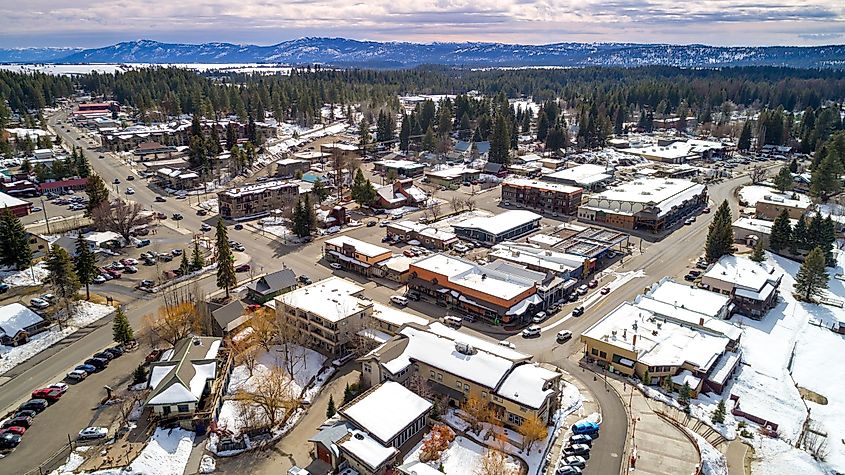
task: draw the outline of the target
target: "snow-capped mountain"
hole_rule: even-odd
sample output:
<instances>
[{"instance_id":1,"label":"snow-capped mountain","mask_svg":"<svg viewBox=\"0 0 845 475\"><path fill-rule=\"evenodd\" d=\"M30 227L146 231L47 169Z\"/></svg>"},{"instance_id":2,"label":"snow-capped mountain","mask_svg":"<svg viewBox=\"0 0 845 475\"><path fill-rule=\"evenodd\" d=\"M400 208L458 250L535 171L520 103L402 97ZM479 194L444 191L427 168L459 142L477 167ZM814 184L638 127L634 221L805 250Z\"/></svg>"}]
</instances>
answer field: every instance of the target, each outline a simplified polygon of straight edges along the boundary
<instances>
[{"instance_id":1,"label":"snow-capped mountain","mask_svg":"<svg viewBox=\"0 0 845 475\"><path fill-rule=\"evenodd\" d=\"M662 65L687 67L758 66L789 66L807 68L845 68L845 45L806 47L722 47L699 45L640 44L620 43L559 43L543 45L528 45L493 43L419 43L361 41L342 38L312 38L308 37L284 42L269 46L239 45L227 43L177 44L144 40L125 42L101 48L77 50L48 49L0 50L0 62L112 63L282 63L291 65L320 64L354 67L397 68L429 64L471 67L520 67L543 66L575 67L580 66L623 66Z\"/></svg>"}]
</instances>

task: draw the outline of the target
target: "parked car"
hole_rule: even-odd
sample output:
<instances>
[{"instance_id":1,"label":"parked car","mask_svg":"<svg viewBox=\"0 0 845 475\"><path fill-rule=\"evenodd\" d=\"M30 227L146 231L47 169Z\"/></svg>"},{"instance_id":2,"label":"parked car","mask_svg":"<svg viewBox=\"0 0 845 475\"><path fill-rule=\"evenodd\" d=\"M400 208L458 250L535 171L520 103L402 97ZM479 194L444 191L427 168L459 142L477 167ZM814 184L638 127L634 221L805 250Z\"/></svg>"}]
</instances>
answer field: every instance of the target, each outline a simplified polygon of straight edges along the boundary
<instances>
[{"instance_id":1,"label":"parked car","mask_svg":"<svg viewBox=\"0 0 845 475\"><path fill-rule=\"evenodd\" d=\"M589 282L588 285L589 288L594 288L598 287L598 281L594 279Z\"/></svg>"},{"instance_id":2,"label":"parked car","mask_svg":"<svg viewBox=\"0 0 845 475\"><path fill-rule=\"evenodd\" d=\"M138 272L138 268L136 266L132 265L125 267L124 272L128 273L133 274Z\"/></svg>"},{"instance_id":3,"label":"parked car","mask_svg":"<svg viewBox=\"0 0 845 475\"><path fill-rule=\"evenodd\" d=\"M104 360L110 361L116 357L112 354L108 352L104 351L93 354L93 358L105 359Z\"/></svg>"},{"instance_id":4,"label":"parked car","mask_svg":"<svg viewBox=\"0 0 845 475\"><path fill-rule=\"evenodd\" d=\"M578 317L584 314L585 310L586 309L582 306L578 306L572 310L572 314L574 317Z\"/></svg>"},{"instance_id":5,"label":"parked car","mask_svg":"<svg viewBox=\"0 0 845 475\"><path fill-rule=\"evenodd\" d=\"M44 388L35 390L31 394L32 399L43 399L49 402L47 403L58 401L63 394L60 390L56 389L48 388Z\"/></svg>"},{"instance_id":6,"label":"parked car","mask_svg":"<svg viewBox=\"0 0 845 475\"><path fill-rule=\"evenodd\" d=\"M609 291L612 290L608 287L605 287L600 290L601 295L606 295L611 292Z\"/></svg>"},{"instance_id":7,"label":"parked car","mask_svg":"<svg viewBox=\"0 0 845 475\"><path fill-rule=\"evenodd\" d=\"M684 225L689 225L693 224L693 221L695 221L691 218L689 218L684 221Z\"/></svg>"},{"instance_id":8,"label":"parked car","mask_svg":"<svg viewBox=\"0 0 845 475\"><path fill-rule=\"evenodd\" d=\"M27 417L34 418L39 414L35 411L31 410L19 410L15 412L14 417Z\"/></svg>"},{"instance_id":9,"label":"parked car","mask_svg":"<svg viewBox=\"0 0 845 475\"><path fill-rule=\"evenodd\" d=\"M577 288L577 291L576 291L578 295L586 295L588 292L589 287L587 285L583 285L583 284Z\"/></svg>"},{"instance_id":10,"label":"parked car","mask_svg":"<svg viewBox=\"0 0 845 475\"><path fill-rule=\"evenodd\" d=\"M183 250L181 249L174 249L169 253L174 256L180 256L183 254Z\"/></svg>"},{"instance_id":11,"label":"parked car","mask_svg":"<svg viewBox=\"0 0 845 475\"><path fill-rule=\"evenodd\" d=\"M693 275L691 276L697 277L701 276L702 272L699 270L693 269L688 272L688 274Z\"/></svg>"},{"instance_id":12,"label":"parked car","mask_svg":"<svg viewBox=\"0 0 845 475\"><path fill-rule=\"evenodd\" d=\"M18 407L18 410L32 410L39 413L47 408L49 404L47 400L41 399L31 399Z\"/></svg>"},{"instance_id":13,"label":"parked car","mask_svg":"<svg viewBox=\"0 0 845 475\"><path fill-rule=\"evenodd\" d=\"M581 469L575 466L566 465L558 468L558 469L555 475L580 475L583 473Z\"/></svg>"},{"instance_id":14,"label":"parked car","mask_svg":"<svg viewBox=\"0 0 845 475\"><path fill-rule=\"evenodd\" d=\"M394 295L390 297L391 302L392 302L397 305L401 306L405 306L408 304L408 300L406 297L399 295Z\"/></svg>"},{"instance_id":15,"label":"parked car","mask_svg":"<svg viewBox=\"0 0 845 475\"><path fill-rule=\"evenodd\" d=\"M8 420L7 420L2 424L2 428L17 427L29 428L32 424L33 418L29 416L17 416Z\"/></svg>"},{"instance_id":16,"label":"parked car","mask_svg":"<svg viewBox=\"0 0 845 475\"><path fill-rule=\"evenodd\" d=\"M369 227L374 227L377 223L376 221L372 220L371 220L367 222L366 226Z\"/></svg>"},{"instance_id":17,"label":"parked car","mask_svg":"<svg viewBox=\"0 0 845 475\"><path fill-rule=\"evenodd\" d=\"M570 456L566 456L563 460L563 464L564 463L568 465L580 468L584 468L586 465L586 461L583 457L575 455Z\"/></svg>"},{"instance_id":18,"label":"parked car","mask_svg":"<svg viewBox=\"0 0 845 475\"><path fill-rule=\"evenodd\" d=\"M116 347L109 348L105 350L103 351L105 352L110 353L115 357L113 358L118 358L124 354L124 350L119 346L114 346Z\"/></svg>"},{"instance_id":19,"label":"parked car","mask_svg":"<svg viewBox=\"0 0 845 475\"><path fill-rule=\"evenodd\" d=\"M442 318L443 323L448 326L454 328L459 328L463 325L463 321L460 317L449 315L447 315Z\"/></svg>"},{"instance_id":20,"label":"parked car","mask_svg":"<svg viewBox=\"0 0 845 475\"><path fill-rule=\"evenodd\" d=\"M583 444L573 444L563 450L566 455L575 455L587 457L591 449L589 445Z\"/></svg>"},{"instance_id":21,"label":"parked car","mask_svg":"<svg viewBox=\"0 0 845 475\"><path fill-rule=\"evenodd\" d=\"M333 269L338 270L342 269L342 267L340 264L333 262L328 265Z\"/></svg>"},{"instance_id":22,"label":"parked car","mask_svg":"<svg viewBox=\"0 0 845 475\"><path fill-rule=\"evenodd\" d=\"M10 433L0 434L0 448L5 449L9 449L17 447L20 443L21 439L21 435Z\"/></svg>"},{"instance_id":23,"label":"parked car","mask_svg":"<svg viewBox=\"0 0 845 475\"><path fill-rule=\"evenodd\" d=\"M684 280L687 281L692 282L696 280L696 276L689 274L689 273L684 276Z\"/></svg>"},{"instance_id":24,"label":"parked car","mask_svg":"<svg viewBox=\"0 0 845 475\"><path fill-rule=\"evenodd\" d=\"M131 195L135 193L135 190L131 187L127 187L124 194Z\"/></svg>"},{"instance_id":25,"label":"parked car","mask_svg":"<svg viewBox=\"0 0 845 475\"><path fill-rule=\"evenodd\" d=\"M556 336L556 340L560 343L566 342L572 338L572 332L568 330L563 330L558 332Z\"/></svg>"},{"instance_id":26,"label":"parked car","mask_svg":"<svg viewBox=\"0 0 845 475\"><path fill-rule=\"evenodd\" d=\"M251 268L249 264L243 264L236 266L235 269L236 272L248 272L250 269Z\"/></svg>"},{"instance_id":27,"label":"parked car","mask_svg":"<svg viewBox=\"0 0 845 475\"><path fill-rule=\"evenodd\" d=\"M140 281L138 285L141 287L152 287L154 286L154 282L150 280L145 279L141 281Z\"/></svg>"},{"instance_id":28,"label":"parked car","mask_svg":"<svg viewBox=\"0 0 845 475\"><path fill-rule=\"evenodd\" d=\"M407 249L403 251L403 255L407 257L416 257L417 254L411 250L409 249Z\"/></svg>"},{"instance_id":29,"label":"parked car","mask_svg":"<svg viewBox=\"0 0 845 475\"><path fill-rule=\"evenodd\" d=\"M200 225L200 230L203 232L207 232L211 230L212 229L211 226L206 223L202 223L201 227Z\"/></svg>"},{"instance_id":30,"label":"parked car","mask_svg":"<svg viewBox=\"0 0 845 475\"><path fill-rule=\"evenodd\" d=\"M88 364L82 364L75 367L75 370L78 370L86 372L87 374L91 374L97 371L97 370L96 366Z\"/></svg>"},{"instance_id":31,"label":"parked car","mask_svg":"<svg viewBox=\"0 0 845 475\"><path fill-rule=\"evenodd\" d=\"M84 380L89 374L85 371L77 369L71 371L66 374L66 378L69 380L78 382Z\"/></svg>"},{"instance_id":32,"label":"parked car","mask_svg":"<svg viewBox=\"0 0 845 475\"><path fill-rule=\"evenodd\" d=\"M306 275L299 275L297 279L301 284L306 285L310 285L313 281Z\"/></svg>"},{"instance_id":33,"label":"parked car","mask_svg":"<svg viewBox=\"0 0 845 475\"><path fill-rule=\"evenodd\" d=\"M0 283L0 293L4 293L8 291L10 287L8 284L4 283Z\"/></svg>"},{"instance_id":34,"label":"parked car","mask_svg":"<svg viewBox=\"0 0 845 475\"><path fill-rule=\"evenodd\" d=\"M463 244L456 244L452 246L453 251L460 252L460 253L467 252L470 248Z\"/></svg>"},{"instance_id":35,"label":"parked car","mask_svg":"<svg viewBox=\"0 0 845 475\"><path fill-rule=\"evenodd\" d=\"M35 308L38 309L43 309L48 307L52 304L40 298L32 298L30 301L30 305Z\"/></svg>"},{"instance_id":36,"label":"parked car","mask_svg":"<svg viewBox=\"0 0 845 475\"><path fill-rule=\"evenodd\" d=\"M79 440L90 440L104 438L108 435L108 429L104 427L87 427L79 432L78 437Z\"/></svg>"},{"instance_id":37,"label":"parked car","mask_svg":"<svg viewBox=\"0 0 845 475\"><path fill-rule=\"evenodd\" d=\"M570 302L577 302L579 296L578 292L573 292L569 295L568 300Z\"/></svg>"},{"instance_id":38,"label":"parked car","mask_svg":"<svg viewBox=\"0 0 845 475\"><path fill-rule=\"evenodd\" d=\"M702 209L702 213L710 213L711 211L712 210L708 207L706 207Z\"/></svg>"},{"instance_id":39,"label":"parked car","mask_svg":"<svg viewBox=\"0 0 845 475\"><path fill-rule=\"evenodd\" d=\"M8 433L15 434L20 436L24 435L27 429L25 427L17 426L11 426L4 429L0 430L0 435Z\"/></svg>"},{"instance_id":40,"label":"parked car","mask_svg":"<svg viewBox=\"0 0 845 475\"><path fill-rule=\"evenodd\" d=\"M155 202L165 202L167 201L166 198L165 198L161 196L156 196L155 198Z\"/></svg>"},{"instance_id":41,"label":"parked car","mask_svg":"<svg viewBox=\"0 0 845 475\"><path fill-rule=\"evenodd\" d=\"M243 230L244 228L242 224L238 223L239 224L235 224L234 229L237 230Z\"/></svg>"},{"instance_id":42,"label":"parked car","mask_svg":"<svg viewBox=\"0 0 845 475\"><path fill-rule=\"evenodd\" d=\"M536 337L540 336L541 330L542 329L538 326L536 325L532 325L527 328L524 329L521 334L523 338Z\"/></svg>"},{"instance_id":43,"label":"parked car","mask_svg":"<svg viewBox=\"0 0 845 475\"><path fill-rule=\"evenodd\" d=\"M140 239L136 245L137 248L141 248L150 245L151 243L150 239L142 239L141 241Z\"/></svg>"},{"instance_id":44,"label":"parked car","mask_svg":"<svg viewBox=\"0 0 845 475\"><path fill-rule=\"evenodd\" d=\"M515 349L515 344L512 343L506 340L502 340L497 343L501 346L507 347L513 349Z\"/></svg>"},{"instance_id":45,"label":"parked car","mask_svg":"<svg viewBox=\"0 0 845 475\"><path fill-rule=\"evenodd\" d=\"M135 178L134 175L128 175L126 178L127 181L134 181Z\"/></svg>"},{"instance_id":46,"label":"parked car","mask_svg":"<svg viewBox=\"0 0 845 475\"><path fill-rule=\"evenodd\" d=\"M204 209L200 209L195 213L199 216L206 216L208 215L208 211Z\"/></svg>"},{"instance_id":47,"label":"parked car","mask_svg":"<svg viewBox=\"0 0 845 475\"><path fill-rule=\"evenodd\" d=\"M590 446L592 445L593 439L592 437L586 434L578 434L570 437L568 442L571 444L584 444Z\"/></svg>"},{"instance_id":48,"label":"parked car","mask_svg":"<svg viewBox=\"0 0 845 475\"><path fill-rule=\"evenodd\" d=\"M536 313L534 317L532 319L533 323L540 323L544 321L547 317L548 316L546 312L545 311L541 311Z\"/></svg>"},{"instance_id":49,"label":"parked car","mask_svg":"<svg viewBox=\"0 0 845 475\"><path fill-rule=\"evenodd\" d=\"M571 427L571 431L575 434L594 434L598 432L600 427L598 423L590 421L582 421L575 424Z\"/></svg>"},{"instance_id":50,"label":"parked car","mask_svg":"<svg viewBox=\"0 0 845 475\"><path fill-rule=\"evenodd\" d=\"M86 360L85 360L84 364L93 366L97 369L94 371L100 371L104 369L108 366L108 360L97 358L91 358Z\"/></svg>"}]
</instances>

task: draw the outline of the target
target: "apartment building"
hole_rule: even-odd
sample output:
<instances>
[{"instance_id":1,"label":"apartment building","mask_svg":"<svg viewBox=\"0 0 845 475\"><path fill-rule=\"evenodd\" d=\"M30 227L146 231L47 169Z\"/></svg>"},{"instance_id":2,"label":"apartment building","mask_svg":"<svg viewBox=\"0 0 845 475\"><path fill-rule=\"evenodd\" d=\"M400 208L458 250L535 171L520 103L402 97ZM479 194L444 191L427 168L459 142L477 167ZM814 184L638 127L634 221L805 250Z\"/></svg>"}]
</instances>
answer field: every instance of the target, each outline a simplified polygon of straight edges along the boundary
<instances>
[{"instance_id":1,"label":"apartment building","mask_svg":"<svg viewBox=\"0 0 845 475\"><path fill-rule=\"evenodd\" d=\"M502 182L501 195L502 200L521 207L556 216L574 214L581 203L583 188L557 183L551 183L521 178L511 178Z\"/></svg>"},{"instance_id":2,"label":"apartment building","mask_svg":"<svg viewBox=\"0 0 845 475\"><path fill-rule=\"evenodd\" d=\"M218 193L218 200L220 215L223 219L230 219L237 220L247 218L258 217L269 214L271 210L280 209L285 213L291 212L299 198L300 191L297 183L276 180L229 189Z\"/></svg>"},{"instance_id":3,"label":"apartment building","mask_svg":"<svg viewBox=\"0 0 845 475\"><path fill-rule=\"evenodd\" d=\"M757 216L763 219L770 220L775 220L785 209L791 219L798 219L808 211L812 205L812 202L808 196L800 193L778 193L773 191L771 194L767 194L757 201L755 208Z\"/></svg>"},{"instance_id":4,"label":"apartment building","mask_svg":"<svg viewBox=\"0 0 845 475\"><path fill-rule=\"evenodd\" d=\"M494 343L453 330L439 323L433 323L427 327L410 324L385 343L359 359L362 365L362 381L369 386L389 381L407 384L415 374L427 383L435 393L445 396L452 405L461 405L472 395L488 404L498 422L505 427L517 428L529 417L535 416L548 424L558 405L561 374L551 367L531 362L531 356Z\"/></svg>"}]
</instances>

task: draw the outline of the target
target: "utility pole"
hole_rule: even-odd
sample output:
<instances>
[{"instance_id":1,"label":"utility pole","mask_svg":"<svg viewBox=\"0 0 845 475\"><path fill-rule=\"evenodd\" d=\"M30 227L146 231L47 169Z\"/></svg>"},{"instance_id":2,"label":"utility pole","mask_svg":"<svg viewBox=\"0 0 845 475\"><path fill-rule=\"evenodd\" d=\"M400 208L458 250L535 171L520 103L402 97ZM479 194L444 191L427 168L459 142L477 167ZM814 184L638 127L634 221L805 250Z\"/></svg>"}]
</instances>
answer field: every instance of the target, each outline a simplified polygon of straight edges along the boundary
<instances>
[{"instance_id":1,"label":"utility pole","mask_svg":"<svg viewBox=\"0 0 845 475\"><path fill-rule=\"evenodd\" d=\"M49 221L45 204L43 197L41 197L40 202L41 200L43 215L44 213L45 222L46 226L47 234L51 234L50 230Z\"/></svg>"}]
</instances>

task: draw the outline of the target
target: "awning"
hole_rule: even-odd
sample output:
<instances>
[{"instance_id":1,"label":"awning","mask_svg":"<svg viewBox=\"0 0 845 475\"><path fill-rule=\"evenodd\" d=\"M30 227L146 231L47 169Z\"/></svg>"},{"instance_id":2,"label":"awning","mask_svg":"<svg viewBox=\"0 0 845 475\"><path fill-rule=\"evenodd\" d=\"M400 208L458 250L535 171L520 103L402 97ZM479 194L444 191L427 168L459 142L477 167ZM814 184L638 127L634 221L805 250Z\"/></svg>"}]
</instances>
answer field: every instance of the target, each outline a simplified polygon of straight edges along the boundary
<instances>
[{"instance_id":1,"label":"awning","mask_svg":"<svg viewBox=\"0 0 845 475\"><path fill-rule=\"evenodd\" d=\"M349 262L360 266L364 268L368 268L371 267L370 264L365 263L353 258L344 255L334 250L328 252L338 258L346 262Z\"/></svg>"},{"instance_id":2,"label":"awning","mask_svg":"<svg viewBox=\"0 0 845 475\"><path fill-rule=\"evenodd\" d=\"M527 310L530 305L536 305L542 303L542 298L536 294L533 294L512 307L505 315L521 315Z\"/></svg>"}]
</instances>

